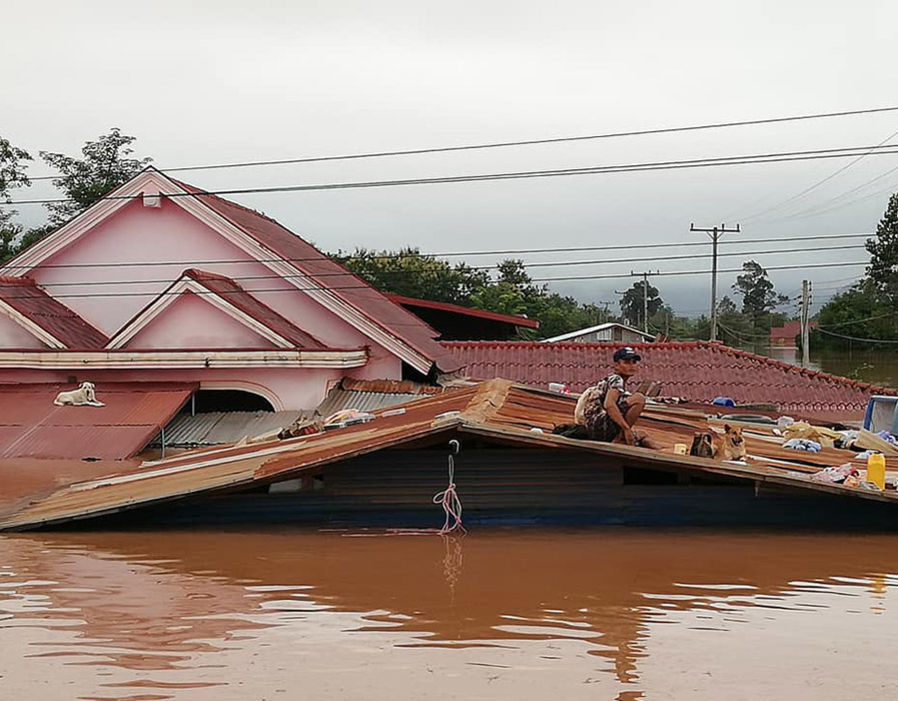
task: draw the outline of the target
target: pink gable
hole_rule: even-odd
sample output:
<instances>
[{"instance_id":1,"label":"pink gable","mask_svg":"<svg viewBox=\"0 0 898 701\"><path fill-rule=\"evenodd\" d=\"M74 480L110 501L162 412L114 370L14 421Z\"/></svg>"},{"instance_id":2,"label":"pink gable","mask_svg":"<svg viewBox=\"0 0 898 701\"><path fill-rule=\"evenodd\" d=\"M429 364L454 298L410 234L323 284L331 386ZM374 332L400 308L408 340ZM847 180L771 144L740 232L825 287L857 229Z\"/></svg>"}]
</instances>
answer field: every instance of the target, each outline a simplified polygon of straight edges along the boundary
<instances>
[{"instance_id":1,"label":"pink gable","mask_svg":"<svg viewBox=\"0 0 898 701\"><path fill-rule=\"evenodd\" d=\"M140 199L130 203L32 270L30 274L53 295L109 336L113 336L127 322L151 302L189 268L198 268L231 278L257 299L329 348L355 348L373 344L371 340L344 320L284 280L173 201L163 198L159 208L144 207Z\"/></svg>"},{"instance_id":2,"label":"pink gable","mask_svg":"<svg viewBox=\"0 0 898 701\"><path fill-rule=\"evenodd\" d=\"M267 349L276 347L274 343L260 335L207 300L189 291L183 293L125 344L126 349Z\"/></svg>"},{"instance_id":3,"label":"pink gable","mask_svg":"<svg viewBox=\"0 0 898 701\"><path fill-rule=\"evenodd\" d=\"M0 309L0 348L5 349L47 349L46 345L18 323L4 314Z\"/></svg>"}]
</instances>

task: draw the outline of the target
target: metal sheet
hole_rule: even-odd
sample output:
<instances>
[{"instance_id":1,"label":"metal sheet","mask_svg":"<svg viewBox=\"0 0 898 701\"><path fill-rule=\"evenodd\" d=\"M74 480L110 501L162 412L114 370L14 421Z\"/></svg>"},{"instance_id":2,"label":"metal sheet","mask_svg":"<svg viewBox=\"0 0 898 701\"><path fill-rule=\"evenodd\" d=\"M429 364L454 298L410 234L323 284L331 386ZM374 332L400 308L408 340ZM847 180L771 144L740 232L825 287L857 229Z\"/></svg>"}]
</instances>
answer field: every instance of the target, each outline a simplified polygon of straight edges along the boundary
<instances>
[{"instance_id":1,"label":"metal sheet","mask_svg":"<svg viewBox=\"0 0 898 701\"><path fill-rule=\"evenodd\" d=\"M550 434L552 425L572 420L574 399L497 380L408 403L401 414L378 413L371 422L291 439L200 449L134 468L114 470L94 480L64 483L55 491L26 499L0 517L0 529L21 529L121 511L151 504L224 491L251 490L264 485L324 471L329 466L378 451L399 447L410 448L443 445L451 438L458 438L467 446L483 444L554 450L564 449L644 469L671 471L685 476L738 481L750 485L764 485L885 503L898 507L898 493L875 492L810 481L807 476L825 465L840 464L854 454L827 447L818 454L790 451L768 441L773 437L770 427L755 427L745 441L754 462L742 465L672 453L674 443L687 442L697 428L709 429L708 419L694 411L678 412L669 406L656 413L648 409L640 423L662 450L653 450L588 440L575 440ZM500 489L514 490L531 478L521 473L515 478L512 451L506 457L509 473L484 475ZM898 457L887 457L887 470L898 470ZM377 469L357 478L383 479ZM88 437L90 441L102 440L101 435ZM552 465L539 466L551 471Z\"/></svg>"},{"instance_id":2,"label":"metal sheet","mask_svg":"<svg viewBox=\"0 0 898 701\"><path fill-rule=\"evenodd\" d=\"M367 412L396 406L420 399L423 395L417 394L370 392L338 389L331 392L316 410L323 418L340 410L352 408Z\"/></svg>"},{"instance_id":3,"label":"metal sheet","mask_svg":"<svg viewBox=\"0 0 898 701\"><path fill-rule=\"evenodd\" d=\"M255 437L290 425L304 413L297 411L268 412L256 411L254 412L207 412L194 415L184 414L178 415L165 428L165 445L172 447L191 447L213 445L235 442L245 437ZM150 444L154 446L161 446L161 435L157 435Z\"/></svg>"},{"instance_id":4,"label":"metal sheet","mask_svg":"<svg viewBox=\"0 0 898 701\"><path fill-rule=\"evenodd\" d=\"M11 386L0 389L0 458L26 457L118 460L129 457L140 451L183 405L197 386L191 383L108 383L97 386L97 397L106 406L55 406L53 401L59 391L72 389L71 385L40 384Z\"/></svg>"}]
</instances>

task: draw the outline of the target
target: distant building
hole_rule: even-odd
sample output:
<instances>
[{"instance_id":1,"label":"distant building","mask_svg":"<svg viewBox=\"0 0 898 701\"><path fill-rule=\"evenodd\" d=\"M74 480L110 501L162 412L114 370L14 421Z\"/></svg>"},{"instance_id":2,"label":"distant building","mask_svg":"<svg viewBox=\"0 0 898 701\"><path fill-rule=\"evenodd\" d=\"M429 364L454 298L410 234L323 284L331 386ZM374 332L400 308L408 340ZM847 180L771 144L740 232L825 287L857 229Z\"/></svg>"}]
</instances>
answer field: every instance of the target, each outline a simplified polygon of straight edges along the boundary
<instances>
[{"instance_id":1,"label":"distant building","mask_svg":"<svg viewBox=\"0 0 898 701\"><path fill-rule=\"evenodd\" d=\"M610 322L571 332L543 340L544 343L567 342L588 343L609 341L613 342L636 343L651 342L655 340L654 335L617 322Z\"/></svg>"},{"instance_id":2,"label":"distant building","mask_svg":"<svg viewBox=\"0 0 898 701\"><path fill-rule=\"evenodd\" d=\"M507 315L453 304L407 297L394 294L386 294L389 299L417 316L439 333L441 340L511 340L517 337L520 328L538 329L539 321L519 315Z\"/></svg>"},{"instance_id":3,"label":"distant building","mask_svg":"<svg viewBox=\"0 0 898 701\"><path fill-rule=\"evenodd\" d=\"M779 327L772 327L770 330L770 345L785 348L793 348L797 347L797 339L801 332L801 326L799 321L790 321ZM818 322L810 322L808 327L815 328L818 326Z\"/></svg>"}]
</instances>

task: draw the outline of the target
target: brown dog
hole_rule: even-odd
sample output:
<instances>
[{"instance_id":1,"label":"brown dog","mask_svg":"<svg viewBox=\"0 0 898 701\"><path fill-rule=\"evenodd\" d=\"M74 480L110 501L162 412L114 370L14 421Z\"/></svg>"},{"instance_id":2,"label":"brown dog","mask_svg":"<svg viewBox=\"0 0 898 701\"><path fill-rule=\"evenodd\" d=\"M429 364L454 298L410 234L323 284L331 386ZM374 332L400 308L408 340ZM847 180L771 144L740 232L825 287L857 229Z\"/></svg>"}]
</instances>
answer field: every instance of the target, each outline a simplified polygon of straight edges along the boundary
<instances>
[{"instance_id":1,"label":"brown dog","mask_svg":"<svg viewBox=\"0 0 898 701\"><path fill-rule=\"evenodd\" d=\"M734 460L745 461L746 457L746 449L741 427L735 427L725 424L723 436L715 436L714 447L714 458L720 460Z\"/></svg>"}]
</instances>

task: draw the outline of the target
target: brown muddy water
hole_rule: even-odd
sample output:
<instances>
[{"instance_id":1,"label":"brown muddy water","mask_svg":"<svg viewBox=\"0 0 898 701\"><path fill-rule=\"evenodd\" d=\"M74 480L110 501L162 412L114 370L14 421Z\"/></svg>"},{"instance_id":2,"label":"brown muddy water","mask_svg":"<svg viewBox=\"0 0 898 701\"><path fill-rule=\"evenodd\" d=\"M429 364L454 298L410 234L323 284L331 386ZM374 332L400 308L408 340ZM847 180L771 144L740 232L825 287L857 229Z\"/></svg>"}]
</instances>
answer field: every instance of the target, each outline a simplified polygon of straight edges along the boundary
<instances>
[{"instance_id":1,"label":"brown muddy water","mask_svg":"<svg viewBox=\"0 0 898 701\"><path fill-rule=\"evenodd\" d=\"M811 369L819 370L829 373L887 387L898 388L898 345L892 349L872 348L868 346L850 350L841 350L811 351L809 360ZM801 364L801 354L796 348L769 347L766 346L748 350L796 365Z\"/></svg>"},{"instance_id":2,"label":"brown muddy water","mask_svg":"<svg viewBox=\"0 0 898 701\"><path fill-rule=\"evenodd\" d=\"M898 635L898 536L833 534L631 530L617 528L569 531L495 529L453 538L417 532L274 530L263 531L24 534L0 536L0 687L3 698L35 701L79 699L176 700L283 699L706 699L793 699L897 698L898 682L893 656Z\"/></svg>"}]
</instances>

